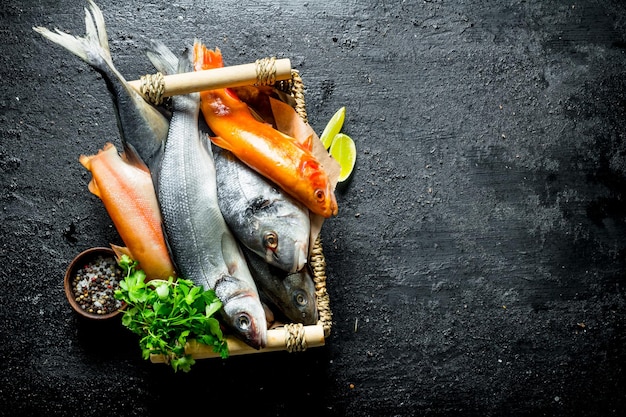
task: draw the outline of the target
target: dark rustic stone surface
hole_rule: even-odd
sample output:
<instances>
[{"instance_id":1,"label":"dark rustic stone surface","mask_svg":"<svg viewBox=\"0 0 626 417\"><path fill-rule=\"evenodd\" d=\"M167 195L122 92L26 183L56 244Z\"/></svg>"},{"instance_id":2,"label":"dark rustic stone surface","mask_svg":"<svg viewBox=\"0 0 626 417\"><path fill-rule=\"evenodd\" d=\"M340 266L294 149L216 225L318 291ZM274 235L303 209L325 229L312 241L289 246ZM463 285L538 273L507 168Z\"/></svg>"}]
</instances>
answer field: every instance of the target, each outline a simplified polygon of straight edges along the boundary
<instances>
[{"instance_id":1,"label":"dark rustic stone surface","mask_svg":"<svg viewBox=\"0 0 626 417\"><path fill-rule=\"evenodd\" d=\"M169 368L141 360L135 338L117 323L86 323L73 314L63 295L62 276L73 256L87 248L121 242L99 200L86 190L90 175L78 162L78 155L95 153L107 140L120 144L110 99L101 77L79 60L32 32L31 26L57 27L75 34L84 33L83 1L11 0L0 3L0 238L3 266L0 275L0 416L182 415L217 404L221 410L259 416L404 416L413 415L502 416L618 416L626 407L625 359L626 345L625 259L626 237L626 7L619 1L440 1L262 2L252 1L98 2L105 14L113 57L119 70L130 80L152 70L143 52L149 38L163 39L171 48L181 49L197 38L221 48L229 64L246 63L267 55L289 58L304 78L310 123L318 132L338 107L347 106L345 131L355 139L359 155L352 181L337 193L341 212L323 226L334 326L326 346L299 354L277 353L201 361L190 374L174 374Z\"/></svg>"}]
</instances>

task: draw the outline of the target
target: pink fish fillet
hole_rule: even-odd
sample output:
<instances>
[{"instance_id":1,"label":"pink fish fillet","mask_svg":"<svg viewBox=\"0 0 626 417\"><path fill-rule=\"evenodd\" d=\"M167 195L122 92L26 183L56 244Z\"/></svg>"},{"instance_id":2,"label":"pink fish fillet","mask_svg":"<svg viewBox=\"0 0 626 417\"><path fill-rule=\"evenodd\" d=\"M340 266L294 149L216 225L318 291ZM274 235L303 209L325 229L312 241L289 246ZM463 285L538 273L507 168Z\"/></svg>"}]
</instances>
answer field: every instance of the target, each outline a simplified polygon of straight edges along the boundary
<instances>
[{"instance_id":1,"label":"pink fish fillet","mask_svg":"<svg viewBox=\"0 0 626 417\"><path fill-rule=\"evenodd\" d=\"M146 274L147 280L156 279L167 279L171 276L176 277L175 268L168 252L162 228L160 211L150 173L144 165L132 158L127 158L125 154L120 155L113 144L108 143L95 155L90 156L80 155L79 162L93 174L88 190L101 199L121 238L127 248L111 245L118 254L125 253L138 262L140 267Z\"/></svg>"}]
</instances>

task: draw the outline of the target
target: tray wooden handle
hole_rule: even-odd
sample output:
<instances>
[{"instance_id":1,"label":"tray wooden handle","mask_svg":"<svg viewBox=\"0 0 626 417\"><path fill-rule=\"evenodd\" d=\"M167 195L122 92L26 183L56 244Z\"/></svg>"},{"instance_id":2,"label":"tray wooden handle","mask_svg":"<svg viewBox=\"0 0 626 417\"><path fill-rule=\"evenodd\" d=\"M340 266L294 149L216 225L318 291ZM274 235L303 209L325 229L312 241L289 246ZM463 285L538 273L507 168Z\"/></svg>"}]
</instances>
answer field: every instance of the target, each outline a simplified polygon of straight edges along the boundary
<instances>
[{"instance_id":1,"label":"tray wooden handle","mask_svg":"<svg viewBox=\"0 0 626 417\"><path fill-rule=\"evenodd\" d=\"M260 60L255 63L244 64L200 71L162 76L163 83L161 95L164 97L214 89L259 84L259 72L260 64L267 61ZM286 80L291 79L291 63L288 58L271 60L272 72L270 75L271 79L268 83L275 81ZM144 79L140 79L127 82L139 92L145 94L142 90L144 83Z\"/></svg>"}]
</instances>

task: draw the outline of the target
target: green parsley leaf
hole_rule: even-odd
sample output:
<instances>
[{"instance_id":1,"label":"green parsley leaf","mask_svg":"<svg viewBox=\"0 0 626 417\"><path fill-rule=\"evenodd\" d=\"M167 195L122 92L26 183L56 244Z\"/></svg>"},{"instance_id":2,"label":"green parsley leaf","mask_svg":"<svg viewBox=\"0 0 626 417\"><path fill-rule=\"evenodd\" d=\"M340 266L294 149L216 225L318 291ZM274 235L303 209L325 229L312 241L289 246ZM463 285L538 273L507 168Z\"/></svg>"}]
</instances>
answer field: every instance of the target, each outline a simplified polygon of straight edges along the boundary
<instances>
[{"instance_id":1,"label":"green parsley leaf","mask_svg":"<svg viewBox=\"0 0 626 417\"><path fill-rule=\"evenodd\" d=\"M143 359L149 359L151 354L160 354L165 356L174 370L188 372L195 361L191 356L185 353L185 346L189 340L194 339L213 348L223 359L228 357L228 346L221 330L220 323L214 316L222 307L222 303L212 290L206 290L202 287L194 285L192 281L179 278L176 282L172 277L168 280L153 280L145 283L146 275L131 258L123 254L118 263L127 275L120 283L120 289L116 290L115 297L127 303L128 307L123 311L122 324L140 337L139 342Z\"/></svg>"}]
</instances>

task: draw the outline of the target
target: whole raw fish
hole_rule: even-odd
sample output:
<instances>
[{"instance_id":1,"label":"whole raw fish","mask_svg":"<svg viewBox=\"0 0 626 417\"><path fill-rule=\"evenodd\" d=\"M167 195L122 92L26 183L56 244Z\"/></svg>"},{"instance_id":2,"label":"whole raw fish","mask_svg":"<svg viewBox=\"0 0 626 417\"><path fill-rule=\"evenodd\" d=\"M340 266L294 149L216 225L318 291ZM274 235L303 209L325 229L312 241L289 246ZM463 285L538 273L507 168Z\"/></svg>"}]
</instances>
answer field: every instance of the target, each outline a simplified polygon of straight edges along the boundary
<instances>
[{"instance_id":1,"label":"whole raw fish","mask_svg":"<svg viewBox=\"0 0 626 417\"><path fill-rule=\"evenodd\" d=\"M290 273L275 267L267 263L254 252L243 248L249 266L262 298L267 300L273 306L286 318L291 322L312 325L318 321L318 317L314 282L307 266L294 273Z\"/></svg>"},{"instance_id":2,"label":"whole raw fish","mask_svg":"<svg viewBox=\"0 0 626 417\"><path fill-rule=\"evenodd\" d=\"M221 214L217 200L216 175L208 138L199 131L198 124L200 97L198 93L172 97L173 111L166 143L157 177L156 188L168 244L180 275L207 289L213 289L223 303L222 315L225 322L249 345L258 349L266 346L267 330L265 314L253 279L236 240L229 230ZM149 57L157 69L165 74L191 71L190 57L185 55L178 60L163 44L155 43Z\"/></svg>"},{"instance_id":3,"label":"whole raw fish","mask_svg":"<svg viewBox=\"0 0 626 417\"><path fill-rule=\"evenodd\" d=\"M89 190L101 199L121 238L127 248L111 245L118 254L124 253L139 262L139 266L146 274L147 279L166 279L176 276L174 266L170 259L162 229L160 212L151 177L144 165L132 160L127 160L124 154L120 156L113 144L108 143L94 156L81 155L79 159L81 164L92 173L92 178L89 184Z\"/></svg>"},{"instance_id":4,"label":"whole raw fish","mask_svg":"<svg viewBox=\"0 0 626 417\"><path fill-rule=\"evenodd\" d=\"M310 221L308 209L285 193L275 185L243 163L229 151L216 147L213 151L217 177L218 202L224 218L233 233L241 243L271 264L288 272L295 272L301 270L307 262L310 232Z\"/></svg>"},{"instance_id":5,"label":"whole raw fish","mask_svg":"<svg viewBox=\"0 0 626 417\"><path fill-rule=\"evenodd\" d=\"M226 89L202 91L201 109L206 122L216 136L210 139L217 145L231 151L243 162L276 184L296 199L304 204L313 212L327 218L338 213L337 202L328 176L319 162L307 147L293 138L282 133L265 123L259 121L254 117L245 103L240 100L232 90ZM220 50L210 51L203 44L196 42L194 46L194 58L195 70L209 69L223 66Z\"/></svg>"},{"instance_id":6,"label":"whole raw fish","mask_svg":"<svg viewBox=\"0 0 626 417\"><path fill-rule=\"evenodd\" d=\"M163 145L168 133L168 120L161 112L144 100L142 96L129 85L113 64L109 48L104 20L101 10L93 1L89 0L89 9L85 8L86 37L76 37L60 31L53 32L43 27L33 27L34 30L53 42L62 46L85 61L102 74L113 100L123 147L128 159L139 157L148 167L152 173L159 160Z\"/></svg>"}]
</instances>

